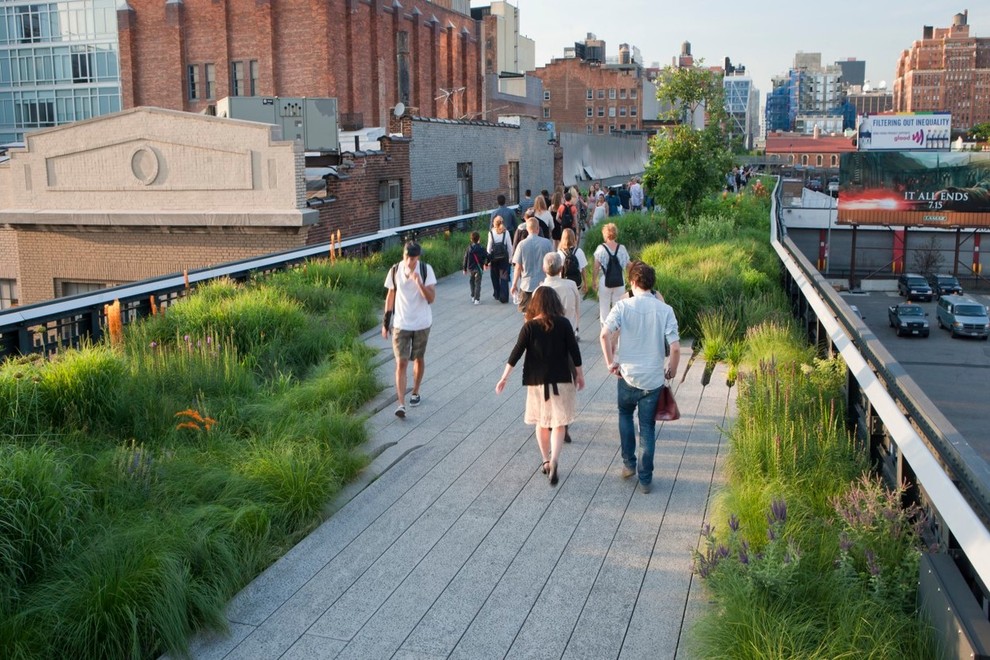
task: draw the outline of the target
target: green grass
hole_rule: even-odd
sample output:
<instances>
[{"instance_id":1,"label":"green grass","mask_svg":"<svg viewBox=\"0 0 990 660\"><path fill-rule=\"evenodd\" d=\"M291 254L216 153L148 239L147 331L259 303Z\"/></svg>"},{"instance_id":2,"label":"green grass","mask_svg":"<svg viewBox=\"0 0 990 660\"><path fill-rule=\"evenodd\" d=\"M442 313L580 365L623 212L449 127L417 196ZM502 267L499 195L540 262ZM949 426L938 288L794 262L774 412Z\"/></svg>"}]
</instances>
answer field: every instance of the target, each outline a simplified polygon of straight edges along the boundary
<instances>
[{"instance_id":1,"label":"green grass","mask_svg":"<svg viewBox=\"0 0 990 660\"><path fill-rule=\"evenodd\" d=\"M183 653L193 631L225 628L223 609L230 596L323 521L332 498L368 461L360 450L368 436L360 410L380 389L371 364L373 353L358 338L380 319L386 269L401 258L399 248L361 260L318 261L242 284L226 280L209 283L157 315L127 327L123 346L94 345L48 357L30 356L0 363L0 630L0 658L94 657L154 658L164 652ZM459 269L467 235L424 239L424 257L440 277Z\"/></svg>"}]
</instances>

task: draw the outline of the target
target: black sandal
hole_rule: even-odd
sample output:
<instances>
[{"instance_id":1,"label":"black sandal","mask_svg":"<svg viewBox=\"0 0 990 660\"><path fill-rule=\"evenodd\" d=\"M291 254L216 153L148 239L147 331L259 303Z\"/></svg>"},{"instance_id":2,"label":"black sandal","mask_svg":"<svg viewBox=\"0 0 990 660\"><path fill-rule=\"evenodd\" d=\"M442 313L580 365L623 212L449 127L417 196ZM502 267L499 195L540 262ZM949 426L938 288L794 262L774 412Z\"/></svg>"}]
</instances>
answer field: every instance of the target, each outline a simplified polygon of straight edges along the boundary
<instances>
[{"instance_id":1,"label":"black sandal","mask_svg":"<svg viewBox=\"0 0 990 660\"><path fill-rule=\"evenodd\" d=\"M550 461L543 461L541 467L541 472L546 475L549 471L548 464L549 466Z\"/></svg>"},{"instance_id":2,"label":"black sandal","mask_svg":"<svg viewBox=\"0 0 990 660\"><path fill-rule=\"evenodd\" d=\"M551 486L556 486L558 482L557 467L556 465L552 465L549 472L548 476L549 478L549 482Z\"/></svg>"}]
</instances>

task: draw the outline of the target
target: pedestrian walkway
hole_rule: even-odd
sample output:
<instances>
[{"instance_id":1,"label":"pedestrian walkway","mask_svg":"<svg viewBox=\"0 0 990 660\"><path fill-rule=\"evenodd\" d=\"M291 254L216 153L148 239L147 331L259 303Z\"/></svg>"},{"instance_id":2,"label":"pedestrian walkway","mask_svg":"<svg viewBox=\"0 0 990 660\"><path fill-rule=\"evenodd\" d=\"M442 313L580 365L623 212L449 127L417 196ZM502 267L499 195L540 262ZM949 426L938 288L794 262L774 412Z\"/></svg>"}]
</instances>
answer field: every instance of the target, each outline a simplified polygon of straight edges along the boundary
<instances>
[{"instance_id":1,"label":"pedestrian walkway","mask_svg":"<svg viewBox=\"0 0 990 660\"><path fill-rule=\"evenodd\" d=\"M540 456L531 428L522 423L525 395L518 368L502 396L493 392L523 319L513 306L499 304L486 293L481 306L471 305L466 278L457 273L439 282L420 406L409 409L405 420L394 417L394 363L385 341L372 331L365 340L382 351L379 373L387 388L371 405L369 449L376 457L367 470L339 496L333 516L238 594L228 606L229 636L200 636L191 647L195 658L398 658L424 660L444 658L683 658L686 634L705 602L702 586L691 570L691 559L727 446L723 431L735 414L735 389L728 388L720 369L705 388L700 383L701 364L694 365L682 380L691 349L685 348L675 390L683 418L659 425L652 493L638 493L635 480L620 479L615 379L607 373L598 342L597 301L585 300L581 312L581 347L587 386L578 396L580 411L560 460L560 485L551 488L540 470Z\"/></svg>"}]
</instances>

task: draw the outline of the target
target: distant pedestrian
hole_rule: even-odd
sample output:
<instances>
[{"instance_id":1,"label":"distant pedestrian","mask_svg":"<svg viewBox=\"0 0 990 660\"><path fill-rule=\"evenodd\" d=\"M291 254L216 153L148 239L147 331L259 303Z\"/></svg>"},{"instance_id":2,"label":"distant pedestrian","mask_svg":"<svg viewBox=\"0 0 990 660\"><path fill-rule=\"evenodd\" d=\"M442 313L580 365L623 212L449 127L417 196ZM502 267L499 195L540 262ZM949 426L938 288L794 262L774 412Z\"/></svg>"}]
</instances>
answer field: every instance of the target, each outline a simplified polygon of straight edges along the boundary
<instances>
[{"instance_id":1,"label":"distant pedestrian","mask_svg":"<svg viewBox=\"0 0 990 660\"><path fill-rule=\"evenodd\" d=\"M509 276L510 262L513 251L513 244L510 236L500 216L495 216L492 229L489 233L487 244L490 268L490 273L493 289L493 297L503 303L508 303L509 287Z\"/></svg>"},{"instance_id":2,"label":"distant pedestrian","mask_svg":"<svg viewBox=\"0 0 990 660\"><path fill-rule=\"evenodd\" d=\"M638 474L639 488L642 493L650 493L654 469L655 439L655 408L666 378L670 380L676 375L680 354L678 326L673 309L650 292L655 287L655 270L645 263L637 262L630 270L629 277L633 295L622 299L612 308L602 326L600 340L605 362L610 372L617 377L618 426L623 467L621 477L628 478ZM639 457L637 461L636 434L633 418L634 411L638 413L639 434ZM665 343L670 347L670 356L664 369ZM618 352L612 352L617 343Z\"/></svg>"},{"instance_id":3,"label":"distant pedestrian","mask_svg":"<svg viewBox=\"0 0 990 660\"><path fill-rule=\"evenodd\" d=\"M591 227L600 226L608 216L608 207L604 194L596 196L595 208L591 220Z\"/></svg>"},{"instance_id":4,"label":"distant pedestrian","mask_svg":"<svg viewBox=\"0 0 990 660\"><path fill-rule=\"evenodd\" d=\"M630 189L630 209L637 212L643 210L644 202L644 192L638 178L634 177L631 182Z\"/></svg>"},{"instance_id":5,"label":"distant pedestrian","mask_svg":"<svg viewBox=\"0 0 990 660\"><path fill-rule=\"evenodd\" d=\"M536 427L536 436L542 459L542 472L547 475L551 486L558 484L558 464L567 426L573 422L576 415L576 392L585 387L580 350L571 325L564 315L559 297L551 287L540 287L534 293L526 314L526 319L495 389L497 395L504 391L508 378L518 361L525 354L523 369L523 383L527 389L527 395L524 422Z\"/></svg>"},{"instance_id":6,"label":"distant pedestrian","mask_svg":"<svg viewBox=\"0 0 990 660\"><path fill-rule=\"evenodd\" d=\"M552 229L554 225L554 219L548 208L544 197L542 195L535 198L533 209L535 215L540 222L539 234L545 238L550 238Z\"/></svg>"},{"instance_id":7,"label":"distant pedestrian","mask_svg":"<svg viewBox=\"0 0 990 660\"><path fill-rule=\"evenodd\" d=\"M519 203L518 210L520 217L524 217L527 210L533 206L534 202L532 197L532 193L530 189L526 189L523 199Z\"/></svg>"},{"instance_id":8,"label":"distant pedestrian","mask_svg":"<svg viewBox=\"0 0 990 660\"><path fill-rule=\"evenodd\" d=\"M625 295L625 283L624 272L628 267L630 260L629 254L625 247L617 242L618 232L617 226L613 223L608 223L601 228L604 242L598 246L593 256L593 277L592 282L597 286L600 312L600 320L603 325L613 304Z\"/></svg>"},{"instance_id":9,"label":"distant pedestrian","mask_svg":"<svg viewBox=\"0 0 990 660\"><path fill-rule=\"evenodd\" d=\"M413 387L409 402L411 406L418 406L421 400L420 388L425 371L425 352L432 323L431 305L435 300L437 279L431 266L420 261L421 246L412 240L404 246L404 259L391 268L385 282L387 292L382 331L382 337L387 338L391 330L393 348L396 364L395 377L398 404L394 414L400 418L406 417L405 400L408 361L413 360Z\"/></svg>"},{"instance_id":10,"label":"distant pedestrian","mask_svg":"<svg viewBox=\"0 0 990 660\"><path fill-rule=\"evenodd\" d=\"M496 199L499 206L493 211L492 218L492 223L494 223L494 218L497 216L502 218L505 228L509 231L510 236L514 234L518 224L515 211L506 206L506 198L504 194L499 194Z\"/></svg>"},{"instance_id":11,"label":"distant pedestrian","mask_svg":"<svg viewBox=\"0 0 990 660\"><path fill-rule=\"evenodd\" d=\"M488 262L488 254L486 250L480 246L480 235L478 231L473 231L470 236L471 242L465 254L462 269L465 274L470 274L469 282L472 301L476 305L480 305L481 285L482 276Z\"/></svg>"},{"instance_id":12,"label":"distant pedestrian","mask_svg":"<svg viewBox=\"0 0 990 660\"><path fill-rule=\"evenodd\" d=\"M533 215L527 218L527 229L530 235L518 245L513 253L512 262L514 266L511 294L519 296L518 308L520 312L525 312L532 294L544 279L543 265L543 258L548 253L553 252L553 245L549 240L539 235L538 221Z\"/></svg>"},{"instance_id":13,"label":"distant pedestrian","mask_svg":"<svg viewBox=\"0 0 990 660\"><path fill-rule=\"evenodd\" d=\"M614 188L610 188L606 196L606 200L608 207L608 216L614 218L620 215L621 204L617 193Z\"/></svg>"}]
</instances>

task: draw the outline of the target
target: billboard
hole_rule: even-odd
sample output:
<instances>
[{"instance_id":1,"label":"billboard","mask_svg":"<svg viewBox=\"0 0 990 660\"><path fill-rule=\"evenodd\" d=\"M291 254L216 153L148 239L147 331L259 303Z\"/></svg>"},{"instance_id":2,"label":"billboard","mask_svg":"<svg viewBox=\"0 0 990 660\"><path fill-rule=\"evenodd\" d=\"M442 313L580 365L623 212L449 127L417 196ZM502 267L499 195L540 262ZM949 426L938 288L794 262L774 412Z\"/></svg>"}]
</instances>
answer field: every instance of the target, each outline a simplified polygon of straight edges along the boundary
<instances>
[{"instance_id":1,"label":"billboard","mask_svg":"<svg viewBox=\"0 0 990 660\"><path fill-rule=\"evenodd\" d=\"M925 225L934 226L990 227L990 152L930 152L912 151L887 152L860 152L841 154L837 219L840 224L911 226Z\"/></svg>"},{"instance_id":2,"label":"billboard","mask_svg":"<svg viewBox=\"0 0 990 660\"><path fill-rule=\"evenodd\" d=\"M951 142L951 113L885 113L883 114L867 115L861 116L858 131L857 146L860 151L878 151L889 150L893 151L914 150L949 150Z\"/></svg>"}]
</instances>

